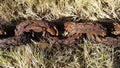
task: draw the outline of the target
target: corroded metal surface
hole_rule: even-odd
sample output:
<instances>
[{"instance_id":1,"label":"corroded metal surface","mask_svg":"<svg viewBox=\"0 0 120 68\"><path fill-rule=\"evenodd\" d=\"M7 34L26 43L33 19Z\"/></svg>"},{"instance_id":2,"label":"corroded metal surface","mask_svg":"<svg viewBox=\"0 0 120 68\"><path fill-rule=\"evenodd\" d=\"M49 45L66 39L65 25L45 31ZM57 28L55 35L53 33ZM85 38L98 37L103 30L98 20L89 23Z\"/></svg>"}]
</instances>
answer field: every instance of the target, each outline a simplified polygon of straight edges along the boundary
<instances>
[{"instance_id":1,"label":"corroded metal surface","mask_svg":"<svg viewBox=\"0 0 120 68\"><path fill-rule=\"evenodd\" d=\"M63 22L61 21L57 23L51 22L53 23L43 21L35 20L28 20L23 22L22 22L15 27L11 27L15 29L11 29L13 33L14 34L7 37L9 38L4 38L4 36L2 35L4 34L8 35L10 34L6 29L2 29L5 27L2 25L0 25L0 36L3 37L3 38L0 39L0 46L1 48L5 48L13 46L15 46L23 44L31 43L31 39L39 42L40 41L44 40L45 41L51 45L66 45L70 46L76 44L80 44L84 42L83 39L84 38L93 43L103 44L106 45L110 45L119 46L120 44L120 24L115 22L116 21L105 22L105 20L103 24L103 22L92 22L90 21L82 23L83 22L74 23L76 22ZM10 28L9 29L10 31ZM13 32L14 31L16 32Z\"/></svg>"}]
</instances>

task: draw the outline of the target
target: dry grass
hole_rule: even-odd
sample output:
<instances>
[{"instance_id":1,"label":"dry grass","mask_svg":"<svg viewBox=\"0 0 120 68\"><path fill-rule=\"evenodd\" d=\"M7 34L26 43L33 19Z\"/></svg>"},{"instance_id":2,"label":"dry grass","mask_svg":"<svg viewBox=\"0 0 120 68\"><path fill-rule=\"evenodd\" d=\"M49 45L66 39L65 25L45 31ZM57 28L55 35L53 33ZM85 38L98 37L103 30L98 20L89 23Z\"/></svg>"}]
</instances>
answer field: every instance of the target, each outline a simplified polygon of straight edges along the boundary
<instances>
[{"instance_id":1,"label":"dry grass","mask_svg":"<svg viewBox=\"0 0 120 68\"><path fill-rule=\"evenodd\" d=\"M37 68L41 67L42 68L48 68L46 67L53 68L57 68L61 67L68 68L113 68L113 66L117 68L119 68L120 66L117 62L114 62L120 58L119 54L120 52L118 48L118 50L114 52L114 48L112 47L105 46L98 44L92 44L88 42L85 41L85 43L71 48L64 47L60 50L58 50L55 48L54 47L50 48L48 44L45 43L31 44L10 49L1 49L0 52L0 66L4 68L8 67L27 68L33 68L31 67ZM77 20L76 17L78 17L82 19L85 19L98 20L106 18L117 20L120 20L120 1L118 0L51 0L6 0L1 0L0 3L0 21L1 23L10 24L16 24L21 22L19 21L22 21L26 19L35 19L39 20L44 19L51 21L59 18L65 16L71 16L76 20ZM115 54L118 56L117 58L113 55Z\"/></svg>"},{"instance_id":2,"label":"dry grass","mask_svg":"<svg viewBox=\"0 0 120 68\"><path fill-rule=\"evenodd\" d=\"M79 45L75 47L69 48L65 46L58 50L55 47L49 48L48 44L44 43L40 43L24 46L22 46L7 50L1 50L0 55L1 53L0 60L0 65L3 67L9 67L26 68L31 68L29 67L37 68L41 67L42 68L48 68L46 67L53 68L57 68L61 67L66 68L112 68L114 60L114 53L113 48L105 46L101 46L96 44L92 44L88 42L84 42L86 43ZM47 47L44 47L45 46Z\"/></svg>"},{"instance_id":3,"label":"dry grass","mask_svg":"<svg viewBox=\"0 0 120 68\"><path fill-rule=\"evenodd\" d=\"M19 22L18 20L21 20L21 18L30 19L37 19L39 20L44 18L48 20L52 20L57 19L63 16L68 16L79 17L83 19L89 19L96 20L104 18L114 19L118 19L119 21L120 15L120 7L119 9L120 1L118 0L93 0L95 1L91 0L51 0L53 1L49 0L33 0L35 1L29 0L3 0L5 1L0 1L0 12L1 20L6 22L10 22L16 20Z\"/></svg>"}]
</instances>

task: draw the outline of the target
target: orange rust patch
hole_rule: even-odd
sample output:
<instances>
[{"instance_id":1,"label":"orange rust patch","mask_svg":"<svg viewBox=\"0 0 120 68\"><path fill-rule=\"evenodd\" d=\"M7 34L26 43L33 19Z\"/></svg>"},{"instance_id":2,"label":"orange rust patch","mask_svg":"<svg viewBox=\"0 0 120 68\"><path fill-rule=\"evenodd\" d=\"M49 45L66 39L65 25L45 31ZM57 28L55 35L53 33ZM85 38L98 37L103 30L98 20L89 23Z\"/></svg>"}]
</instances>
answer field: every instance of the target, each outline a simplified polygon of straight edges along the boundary
<instances>
[{"instance_id":1,"label":"orange rust patch","mask_svg":"<svg viewBox=\"0 0 120 68\"><path fill-rule=\"evenodd\" d=\"M115 31L111 32L116 35L120 35L120 24L118 23L114 23L114 27Z\"/></svg>"}]
</instances>

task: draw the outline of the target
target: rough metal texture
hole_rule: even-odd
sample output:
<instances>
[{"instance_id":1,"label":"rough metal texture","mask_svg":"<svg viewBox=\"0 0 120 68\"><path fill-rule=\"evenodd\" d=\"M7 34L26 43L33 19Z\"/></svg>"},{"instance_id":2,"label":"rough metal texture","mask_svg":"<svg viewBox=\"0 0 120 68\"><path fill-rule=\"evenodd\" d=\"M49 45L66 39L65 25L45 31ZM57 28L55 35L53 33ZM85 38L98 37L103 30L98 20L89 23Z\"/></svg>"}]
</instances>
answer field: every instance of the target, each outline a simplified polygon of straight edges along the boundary
<instances>
[{"instance_id":1,"label":"rough metal texture","mask_svg":"<svg viewBox=\"0 0 120 68\"><path fill-rule=\"evenodd\" d=\"M4 39L0 39L0 48L7 48L16 46L20 45L24 45L25 44L30 43L30 39L29 35L20 35L22 36L17 36L11 37Z\"/></svg>"},{"instance_id":2,"label":"rough metal texture","mask_svg":"<svg viewBox=\"0 0 120 68\"><path fill-rule=\"evenodd\" d=\"M48 32L52 35L57 35L57 29L54 27L55 26L51 24L44 21L34 20L28 20L26 21L25 21L16 26L15 33L16 37L17 36L24 34L24 32L31 32L29 31L40 32L47 31Z\"/></svg>"},{"instance_id":3,"label":"rough metal texture","mask_svg":"<svg viewBox=\"0 0 120 68\"><path fill-rule=\"evenodd\" d=\"M114 29L115 31L111 32L116 35L120 35L120 24L118 23L114 23Z\"/></svg>"},{"instance_id":4,"label":"rough metal texture","mask_svg":"<svg viewBox=\"0 0 120 68\"><path fill-rule=\"evenodd\" d=\"M93 23L89 22L85 23L76 23L72 22L68 22L66 23L65 24L65 31L64 35L68 37L76 36L77 37L81 37L82 35L86 35L87 39L92 41L96 40L95 41L99 42L102 40L98 37L105 37L106 35L106 29L99 24L97 23Z\"/></svg>"},{"instance_id":5,"label":"rough metal texture","mask_svg":"<svg viewBox=\"0 0 120 68\"><path fill-rule=\"evenodd\" d=\"M90 21L86 22L82 23L82 22L77 23L73 22L62 22L62 21L54 23L49 23L44 21L34 20L29 20L22 22L16 26L17 27L11 30L12 31L16 30L15 31L15 36L13 31L13 35L10 35L11 37L6 38L2 36L0 36L4 38L2 39L0 39L0 47L2 48L6 48L23 44L31 43L31 39L37 41L43 41L43 40L47 42L51 45L67 45L69 46L83 43L84 42L83 39L84 38L88 40L93 43L96 43L108 45L112 45L119 46L120 44L120 24L113 21L107 22L88 22ZM10 29L8 32L5 28L4 30L2 25L2 27L0 26L1 35L5 33L4 32L5 30L8 36L9 34Z\"/></svg>"}]
</instances>

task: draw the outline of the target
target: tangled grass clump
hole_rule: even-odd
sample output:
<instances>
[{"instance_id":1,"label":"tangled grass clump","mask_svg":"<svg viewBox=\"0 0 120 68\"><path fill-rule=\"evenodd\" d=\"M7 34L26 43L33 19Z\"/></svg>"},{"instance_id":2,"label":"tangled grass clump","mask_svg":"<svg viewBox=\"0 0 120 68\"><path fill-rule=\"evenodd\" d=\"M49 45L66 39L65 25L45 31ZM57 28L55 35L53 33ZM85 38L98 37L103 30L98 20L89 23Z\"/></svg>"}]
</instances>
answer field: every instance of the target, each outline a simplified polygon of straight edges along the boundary
<instances>
[{"instance_id":1,"label":"tangled grass clump","mask_svg":"<svg viewBox=\"0 0 120 68\"><path fill-rule=\"evenodd\" d=\"M13 21L19 23L19 21L21 21L25 19L39 19L37 20L44 19L49 20L49 21L57 19L64 16L69 16L78 17L82 19L87 19L96 20L105 18L114 19L118 19L119 21L120 16L119 16L120 14L119 9L120 1L116 0L115 1L113 0L104 0L100 1L96 0L92 1L94 0L51 0L53 1L49 0L33 0L35 1L29 0L3 0L5 1L0 1L0 16L2 17L0 17L2 21L4 21L8 23L9 22L13 23Z\"/></svg>"},{"instance_id":2,"label":"tangled grass clump","mask_svg":"<svg viewBox=\"0 0 120 68\"><path fill-rule=\"evenodd\" d=\"M33 67L37 68L41 67L45 68L48 67L52 68L52 67L56 68L59 67L72 68L76 67L77 68L86 68L93 67L100 68L98 67L107 68L105 67L110 68L113 66L114 59L114 55L113 48L104 46L100 46L95 44L95 45L88 42L85 43L81 45L76 46L71 48L71 47L69 48L65 46L58 49L58 48L55 47L57 46L51 47L47 44L43 42L44 43L34 43L33 45L29 45L17 47L7 50L1 50L0 62L0 66L5 67L16 67L20 68L22 67L26 68Z\"/></svg>"}]
</instances>

